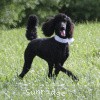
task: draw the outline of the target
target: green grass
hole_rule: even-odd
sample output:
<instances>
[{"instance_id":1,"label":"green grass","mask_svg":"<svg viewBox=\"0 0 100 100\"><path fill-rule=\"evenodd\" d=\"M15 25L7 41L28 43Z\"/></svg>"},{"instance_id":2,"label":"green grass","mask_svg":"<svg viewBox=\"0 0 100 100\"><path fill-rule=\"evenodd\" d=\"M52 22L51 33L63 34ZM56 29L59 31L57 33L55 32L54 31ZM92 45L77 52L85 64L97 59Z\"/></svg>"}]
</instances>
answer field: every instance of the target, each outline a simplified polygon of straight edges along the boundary
<instances>
[{"instance_id":1,"label":"green grass","mask_svg":"<svg viewBox=\"0 0 100 100\"><path fill-rule=\"evenodd\" d=\"M62 73L60 73L55 83L47 78L47 72L48 70L47 63L41 59L37 57L34 59L31 70L26 75L23 80L20 80L17 76L21 71L22 69L24 60L23 59L23 54L28 42L25 37L25 29L23 28L19 29L5 30L0 30L0 99L3 100L100 100L100 23L88 23L86 24L80 24L76 25L74 35L75 40L73 44L70 45L70 56L64 65L65 68L71 70L74 74L78 76L79 80L79 82L78 83L74 83L69 77ZM45 37L42 34L41 30L38 30L38 33L39 37Z\"/></svg>"}]
</instances>

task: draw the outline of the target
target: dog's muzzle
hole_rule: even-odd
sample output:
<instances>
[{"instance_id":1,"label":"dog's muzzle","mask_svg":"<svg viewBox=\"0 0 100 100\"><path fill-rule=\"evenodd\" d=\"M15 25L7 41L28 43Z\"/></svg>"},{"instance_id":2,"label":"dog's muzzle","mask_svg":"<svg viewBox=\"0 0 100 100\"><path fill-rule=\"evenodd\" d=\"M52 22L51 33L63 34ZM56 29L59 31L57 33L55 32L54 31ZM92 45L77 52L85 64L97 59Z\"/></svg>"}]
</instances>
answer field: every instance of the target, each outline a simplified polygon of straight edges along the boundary
<instances>
[{"instance_id":1,"label":"dog's muzzle","mask_svg":"<svg viewBox=\"0 0 100 100\"><path fill-rule=\"evenodd\" d=\"M65 37L66 35L66 31L65 30L61 30L60 32L61 36Z\"/></svg>"},{"instance_id":2,"label":"dog's muzzle","mask_svg":"<svg viewBox=\"0 0 100 100\"><path fill-rule=\"evenodd\" d=\"M65 37L66 35L66 30L65 32L66 28L66 23L62 22L61 25L60 32L61 36Z\"/></svg>"}]
</instances>

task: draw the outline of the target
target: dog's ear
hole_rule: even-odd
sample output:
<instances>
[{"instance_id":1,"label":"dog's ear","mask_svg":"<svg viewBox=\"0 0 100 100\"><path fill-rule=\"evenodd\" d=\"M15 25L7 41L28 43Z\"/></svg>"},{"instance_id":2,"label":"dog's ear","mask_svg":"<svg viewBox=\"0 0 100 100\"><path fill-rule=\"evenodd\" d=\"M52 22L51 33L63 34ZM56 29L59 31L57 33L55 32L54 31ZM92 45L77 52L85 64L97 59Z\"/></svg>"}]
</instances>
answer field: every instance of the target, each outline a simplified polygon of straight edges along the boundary
<instances>
[{"instance_id":1,"label":"dog's ear","mask_svg":"<svg viewBox=\"0 0 100 100\"><path fill-rule=\"evenodd\" d=\"M66 30L67 36L68 38L72 38L73 36L74 27L74 23L72 21L70 17L67 17L67 21Z\"/></svg>"},{"instance_id":2,"label":"dog's ear","mask_svg":"<svg viewBox=\"0 0 100 100\"><path fill-rule=\"evenodd\" d=\"M48 37L52 36L54 32L54 18L52 18L43 23L42 28L43 34Z\"/></svg>"}]
</instances>

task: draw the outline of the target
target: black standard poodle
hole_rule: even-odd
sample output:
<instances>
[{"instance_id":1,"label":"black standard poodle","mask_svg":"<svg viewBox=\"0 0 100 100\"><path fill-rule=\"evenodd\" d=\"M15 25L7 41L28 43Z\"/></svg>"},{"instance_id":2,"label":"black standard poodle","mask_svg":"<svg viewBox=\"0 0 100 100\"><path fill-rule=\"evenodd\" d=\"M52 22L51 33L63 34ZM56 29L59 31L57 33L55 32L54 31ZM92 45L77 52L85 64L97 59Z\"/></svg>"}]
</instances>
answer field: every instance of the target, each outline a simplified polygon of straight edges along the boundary
<instances>
[{"instance_id":1,"label":"black standard poodle","mask_svg":"<svg viewBox=\"0 0 100 100\"><path fill-rule=\"evenodd\" d=\"M73 36L73 30L74 26L70 18L66 15L62 13L59 14L55 16L43 23L42 28L43 34L48 37L49 37L51 38L37 38L37 26L38 20L36 15L30 15L28 20L26 34L27 39L31 41L28 45L25 51L24 56L24 64L23 69L20 75L18 76L21 78L23 78L28 71L30 70L32 62L35 56L38 56L46 61L48 64L49 69L48 76L50 78L56 79L56 78L61 70L63 72L66 74L70 77L75 81L79 80L78 79L71 71L67 70L63 67L64 62L65 62L69 55L69 44L74 41ZM55 69L53 74L53 68ZM53 36L51 37L49 36ZM53 35L54 34L56 35Z\"/></svg>"}]
</instances>

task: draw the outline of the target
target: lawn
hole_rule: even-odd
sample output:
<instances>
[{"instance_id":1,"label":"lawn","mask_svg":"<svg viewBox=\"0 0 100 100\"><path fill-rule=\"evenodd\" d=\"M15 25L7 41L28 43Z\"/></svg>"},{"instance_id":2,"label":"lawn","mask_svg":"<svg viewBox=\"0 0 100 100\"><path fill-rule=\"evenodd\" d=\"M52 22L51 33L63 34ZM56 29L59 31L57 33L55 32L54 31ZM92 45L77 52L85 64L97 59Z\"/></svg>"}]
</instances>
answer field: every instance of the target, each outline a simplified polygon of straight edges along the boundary
<instances>
[{"instance_id":1,"label":"lawn","mask_svg":"<svg viewBox=\"0 0 100 100\"><path fill-rule=\"evenodd\" d=\"M14 29L8 30L0 30L0 99L3 100L100 100L100 23L86 23L82 24L76 24L75 26L75 30L74 35L75 41L70 46L70 55L68 59L64 65L65 68L70 70L79 78L79 82L77 83L73 82L71 78L60 72L60 73L56 81L56 82L47 78L47 74L48 70L47 63L43 60L37 57L34 59L31 70L26 75L23 80L21 80L16 76L21 72L23 65L24 60L23 57L24 51L29 41L25 38L25 28ZM41 29L38 29L38 36L39 38L44 37L42 34Z\"/></svg>"}]
</instances>

